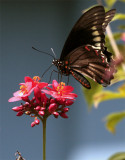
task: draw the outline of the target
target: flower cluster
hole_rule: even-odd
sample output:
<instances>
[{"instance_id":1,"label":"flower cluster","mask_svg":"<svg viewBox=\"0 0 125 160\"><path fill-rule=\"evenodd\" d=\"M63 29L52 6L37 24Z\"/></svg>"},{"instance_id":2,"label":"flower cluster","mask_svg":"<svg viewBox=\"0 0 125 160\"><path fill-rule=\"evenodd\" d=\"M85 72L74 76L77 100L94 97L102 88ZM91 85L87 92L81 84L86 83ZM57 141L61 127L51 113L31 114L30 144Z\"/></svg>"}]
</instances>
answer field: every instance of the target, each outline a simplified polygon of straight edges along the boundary
<instances>
[{"instance_id":1,"label":"flower cluster","mask_svg":"<svg viewBox=\"0 0 125 160\"><path fill-rule=\"evenodd\" d=\"M32 117L34 117L34 121L31 124L32 127L39 124L41 119L42 120L47 118L51 115L54 115L55 118L58 118L59 115L64 118L68 118L67 114L65 113L69 111L68 105L69 106L73 104L75 99L74 98L78 96L74 93L72 93L73 89L73 87L71 86L66 86L64 82L59 83L55 80L54 79L52 85L44 82L40 82L40 78L37 76L36 75L33 79L29 77L25 77L25 83L20 83L20 90L14 93L12 98L11 98L7 101L12 102L22 100L24 101L24 105L22 102L20 106L13 107L12 110L16 112L17 112L17 116L21 116L24 114L29 115ZM34 93L34 95L32 99L30 100L29 96L30 96L33 91ZM48 98L46 95L46 94L50 95Z\"/></svg>"}]
</instances>

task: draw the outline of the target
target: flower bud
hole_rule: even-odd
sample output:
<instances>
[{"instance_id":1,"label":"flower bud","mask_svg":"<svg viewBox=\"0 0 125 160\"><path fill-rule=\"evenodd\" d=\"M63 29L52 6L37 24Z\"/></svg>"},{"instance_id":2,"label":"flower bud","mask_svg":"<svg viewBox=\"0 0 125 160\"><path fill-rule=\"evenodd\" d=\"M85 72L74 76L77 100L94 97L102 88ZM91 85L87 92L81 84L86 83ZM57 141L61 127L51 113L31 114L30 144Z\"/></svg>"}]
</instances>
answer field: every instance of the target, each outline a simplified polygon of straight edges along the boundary
<instances>
[{"instance_id":1,"label":"flower bud","mask_svg":"<svg viewBox=\"0 0 125 160\"><path fill-rule=\"evenodd\" d=\"M26 111L25 113L26 115L30 115L32 113L30 111Z\"/></svg>"},{"instance_id":2,"label":"flower bud","mask_svg":"<svg viewBox=\"0 0 125 160\"><path fill-rule=\"evenodd\" d=\"M29 100L28 96L26 97L22 97L22 100L26 102L30 101Z\"/></svg>"},{"instance_id":3,"label":"flower bud","mask_svg":"<svg viewBox=\"0 0 125 160\"><path fill-rule=\"evenodd\" d=\"M69 111L69 108L64 108L63 111L64 113Z\"/></svg>"},{"instance_id":4,"label":"flower bud","mask_svg":"<svg viewBox=\"0 0 125 160\"><path fill-rule=\"evenodd\" d=\"M39 119L35 119L35 121L34 121L37 126L40 122L40 120Z\"/></svg>"},{"instance_id":5,"label":"flower bud","mask_svg":"<svg viewBox=\"0 0 125 160\"><path fill-rule=\"evenodd\" d=\"M67 100L65 103L66 106L69 106L73 104L75 102L71 100Z\"/></svg>"},{"instance_id":6,"label":"flower bud","mask_svg":"<svg viewBox=\"0 0 125 160\"><path fill-rule=\"evenodd\" d=\"M41 103L42 101L45 107L46 105L46 104L48 100L48 98L47 98L45 93L41 93Z\"/></svg>"},{"instance_id":7,"label":"flower bud","mask_svg":"<svg viewBox=\"0 0 125 160\"><path fill-rule=\"evenodd\" d=\"M15 115L18 116L22 116L24 114L22 113L24 112L20 111Z\"/></svg>"},{"instance_id":8,"label":"flower bud","mask_svg":"<svg viewBox=\"0 0 125 160\"><path fill-rule=\"evenodd\" d=\"M34 109L37 111L38 111L42 108L39 106L38 106Z\"/></svg>"},{"instance_id":9,"label":"flower bud","mask_svg":"<svg viewBox=\"0 0 125 160\"><path fill-rule=\"evenodd\" d=\"M23 107L22 104L21 106L17 106L12 108L13 111L17 112L22 111Z\"/></svg>"},{"instance_id":10,"label":"flower bud","mask_svg":"<svg viewBox=\"0 0 125 160\"><path fill-rule=\"evenodd\" d=\"M59 114L58 112L53 112L54 117L57 118L58 118Z\"/></svg>"},{"instance_id":11,"label":"flower bud","mask_svg":"<svg viewBox=\"0 0 125 160\"><path fill-rule=\"evenodd\" d=\"M32 122L31 125L31 127L34 127L35 126L35 122Z\"/></svg>"},{"instance_id":12,"label":"flower bud","mask_svg":"<svg viewBox=\"0 0 125 160\"><path fill-rule=\"evenodd\" d=\"M43 111L45 110L45 107L41 107L40 110Z\"/></svg>"},{"instance_id":13,"label":"flower bud","mask_svg":"<svg viewBox=\"0 0 125 160\"><path fill-rule=\"evenodd\" d=\"M55 99L51 99L50 102L51 103L55 103Z\"/></svg>"},{"instance_id":14,"label":"flower bud","mask_svg":"<svg viewBox=\"0 0 125 160\"><path fill-rule=\"evenodd\" d=\"M34 90L34 95L36 99L36 101L38 104L41 100L41 89L39 87L35 87Z\"/></svg>"},{"instance_id":15,"label":"flower bud","mask_svg":"<svg viewBox=\"0 0 125 160\"><path fill-rule=\"evenodd\" d=\"M59 98L55 99L57 100L60 105L66 104L65 103L65 99Z\"/></svg>"},{"instance_id":16,"label":"flower bud","mask_svg":"<svg viewBox=\"0 0 125 160\"><path fill-rule=\"evenodd\" d=\"M52 113L57 109L57 104L55 103L53 103L49 105L49 112Z\"/></svg>"},{"instance_id":17,"label":"flower bud","mask_svg":"<svg viewBox=\"0 0 125 160\"><path fill-rule=\"evenodd\" d=\"M67 114L63 112L62 113L61 111L60 116L64 118L68 118Z\"/></svg>"},{"instance_id":18,"label":"flower bud","mask_svg":"<svg viewBox=\"0 0 125 160\"><path fill-rule=\"evenodd\" d=\"M39 111L39 115L43 116L45 114L44 111Z\"/></svg>"}]
</instances>

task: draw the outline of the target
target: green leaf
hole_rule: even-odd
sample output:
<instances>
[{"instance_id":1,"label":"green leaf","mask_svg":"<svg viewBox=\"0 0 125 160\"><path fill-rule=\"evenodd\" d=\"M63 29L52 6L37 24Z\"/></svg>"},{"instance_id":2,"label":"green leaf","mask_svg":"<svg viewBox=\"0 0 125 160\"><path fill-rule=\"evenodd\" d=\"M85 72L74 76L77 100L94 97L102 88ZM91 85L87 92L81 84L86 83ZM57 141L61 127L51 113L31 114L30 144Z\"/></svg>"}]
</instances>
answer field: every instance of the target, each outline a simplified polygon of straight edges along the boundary
<instances>
[{"instance_id":1,"label":"green leaf","mask_svg":"<svg viewBox=\"0 0 125 160\"><path fill-rule=\"evenodd\" d=\"M119 27L117 28L125 30L125 25L119 25Z\"/></svg>"},{"instance_id":2,"label":"green leaf","mask_svg":"<svg viewBox=\"0 0 125 160\"><path fill-rule=\"evenodd\" d=\"M125 2L125 0L120 0L118 1Z\"/></svg>"},{"instance_id":3,"label":"green leaf","mask_svg":"<svg viewBox=\"0 0 125 160\"><path fill-rule=\"evenodd\" d=\"M116 20L125 20L125 14L120 13L116 13L113 19L113 21Z\"/></svg>"},{"instance_id":4,"label":"green leaf","mask_svg":"<svg viewBox=\"0 0 125 160\"><path fill-rule=\"evenodd\" d=\"M115 129L117 124L122 120L125 118L125 111L123 112L116 112L108 115L105 119L106 123L106 127L109 132L114 133L115 133L116 129Z\"/></svg>"},{"instance_id":5,"label":"green leaf","mask_svg":"<svg viewBox=\"0 0 125 160\"><path fill-rule=\"evenodd\" d=\"M120 40L121 38L122 33L117 33L119 32L115 33L114 32L113 36L115 40Z\"/></svg>"},{"instance_id":6,"label":"green leaf","mask_svg":"<svg viewBox=\"0 0 125 160\"><path fill-rule=\"evenodd\" d=\"M121 152L117 153L110 157L108 160L125 160L125 152Z\"/></svg>"},{"instance_id":7,"label":"green leaf","mask_svg":"<svg viewBox=\"0 0 125 160\"><path fill-rule=\"evenodd\" d=\"M119 88L118 87L118 92L106 91L102 91L95 94L93 98L95 107L98 107L99 103L100 103L104 101L116 99L125 98L125 84L123 85Z\"/></svg>"},{"instance_id":8,"label":"green leaf","mask_svg":"<svg viewBox=\"0 0 125 160\"><path fill-rule=\"evenodd\" d=\"M122 68L118 68L116 73L115 73L114 78L111 82L113 83L111 84L117 83L117 82L125 80L125 72Z\"/></svg>"},{"instance_id":9,"label":"green leaf","mask_svg":"<svg viewBox=\"0 0 125 160\"><path fill-rule=\"evenodd\" d=\"M89 110L90 108L91 110L94 101L93 100L94 93L95 94L99 92L104 88L96 82L92 81L94 80L89 79L89 80L91 84L91 89L86 89L84 86L83 89L84 96L87 102Z\"/></svg>"},{"instance_id":10,"label":"green leaf","mask_svg":"<svg viewBox=\"0 0 125 160\"><path fill-rule=\"evenodd\" d=\"M105 0L107 6L110 8L113 6L116 1L117 0Z\"/></svg>"},{"instance_id":11,"label":"green leaf","mask_svg":"<svg viewBox=\"0 0 125 160\"><path fill-rule=\"evenodd\" d=\"M124 45L119 44L117 45L120 51L120 52L124 58L125 60L125 45L123 44Z\"/></svg>"}]
</instances>

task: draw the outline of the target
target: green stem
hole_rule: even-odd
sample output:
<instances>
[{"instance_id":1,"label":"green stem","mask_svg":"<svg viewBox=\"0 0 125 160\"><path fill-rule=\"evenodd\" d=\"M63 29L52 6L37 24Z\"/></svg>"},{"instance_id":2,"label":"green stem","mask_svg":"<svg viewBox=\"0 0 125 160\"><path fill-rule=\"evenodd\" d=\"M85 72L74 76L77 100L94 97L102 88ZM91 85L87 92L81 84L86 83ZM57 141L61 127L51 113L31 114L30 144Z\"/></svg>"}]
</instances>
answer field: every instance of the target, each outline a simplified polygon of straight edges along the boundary
<instances>
[{"instance_id":1,"label":"green stem","mask_svg":"<svg viewBox=\"0 0 125 160\"><path fill-rule=\"evenodd\" d=\"M46 120L48 119L45 118L44 117L42 121L43 125L43 160L46 160Z\"/></svg>"}]
</instances>

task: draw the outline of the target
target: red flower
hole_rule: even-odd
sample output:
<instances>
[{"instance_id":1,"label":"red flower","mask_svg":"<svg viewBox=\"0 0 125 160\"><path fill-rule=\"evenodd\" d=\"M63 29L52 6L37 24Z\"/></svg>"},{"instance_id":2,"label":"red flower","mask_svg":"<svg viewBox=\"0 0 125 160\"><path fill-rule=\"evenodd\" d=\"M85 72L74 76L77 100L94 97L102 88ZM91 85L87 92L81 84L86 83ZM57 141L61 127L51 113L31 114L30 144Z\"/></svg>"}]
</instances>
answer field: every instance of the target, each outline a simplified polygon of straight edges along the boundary
<instances>
[{"instance_id":1,"label":"red flower","mask_svg":"<svg viewBox=\"0 0 125 160\"><path fill-rule=\"evenodd\" d=\"M55 80L53 80L52 87L53 88L47 87L46 87L48 90L43 89L42 91L45 93L50 95L55 98L65 99L69 99L74 100L75 97L77 97L77 94L73 93L70 93L75 89L71 86L65 86L65 83L61 82L59 83Z\"/></svg>"},{"instance_id":2,"label":"red flower","mask_svg":"<svg viewBox=\"0 0 125 160\"><path fill-rule=\"evenodd\" d=\"M11 109L16 112L17 112L16 116L28 115L33 118L34 118L34 120L31 124L31 127L34 127L35 125L39 125L40 121L46 118L46 119L51 115L52 115L56 118L58 118L60 116L63 118L68 118L67 113L69 110L70 109L66 107L72 105L74 102L74 98L78 96L74 93L72 93L73 89L73 87L71 86L65 86L65 83L61 82L62 83L58 83L55 79L54 81L53 79L52 88L48 87L49 86L48 83L40 82L39 83L40 78L38 77L34 77L33 79L29 77L25 77L25 83L21 83L20 86L21 84L20 90L14 93L14 97L10 98L9 101L10 102L19 101L17 100L22 100L24 101L24 105L22 102L20 106L16 106ZM32 91L34 91L34 95L33 97L29 99L29 95L30 95ZM46 93L50 95L52 95L48 98L46 95ZM48 90L43 89L43 87L46 87ZM45 93L41 92L44 91Z\"/></svg>"},{"instance_id":3,"label":"red flower","mask_svg":"<svg viewBox=\"0 0 125 160\"><path fill-rule=\"evenodd\" d=\"M20 90L16 91L18 92L13 93L13 97L8 100L10 102L12 102L22 100L27 101L28 99L28 97L36 87L40 87L38 88L41 89L47 86L49 84L44 82L38 82L40 81L40 77L36 76L34 77L33 78L33 79L29 77L25 77L24 79L25 83L20 83L21 87L20 85Z\"/></svg>"}]
</instances>

